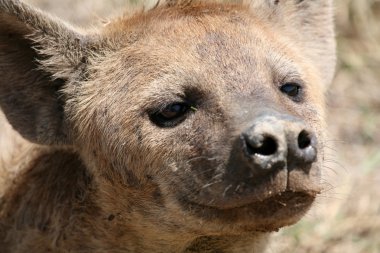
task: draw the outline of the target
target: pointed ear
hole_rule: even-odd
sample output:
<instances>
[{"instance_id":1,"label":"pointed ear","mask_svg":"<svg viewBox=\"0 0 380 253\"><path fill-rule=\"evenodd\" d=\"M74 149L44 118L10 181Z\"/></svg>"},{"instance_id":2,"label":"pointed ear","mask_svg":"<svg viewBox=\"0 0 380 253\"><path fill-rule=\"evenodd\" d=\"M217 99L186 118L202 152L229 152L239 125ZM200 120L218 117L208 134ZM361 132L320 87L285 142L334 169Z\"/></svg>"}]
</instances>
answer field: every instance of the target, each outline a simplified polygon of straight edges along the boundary
<instances>
[{"instance_id":1,"label":"pointed ear","mask_svg":"<svg viewBox=\"0 0 380 253\"><path fill-rule=\"evenodd\" d=\"M316 66L324 83L324 88L328 87L332 80L335 72L336 56L336 48L333 17L333 0L252 0L253 8L261 8L264 12L265 17L287 35L297 48L304 56Z\"/></svg>"},{"instance_id":2,"label":"pointed ear","mask_svg":"<svg viewBox=\"0 0 380 253\"><path fill-rule=\"evenodd\" d=\"M0 106L12 126L24 137L33 142L43 144L70 144L69 132L64 112L65 99L60 91L67 81L72 79L81 72L86 61L85 36L76 31L63 22L52 17L17 0L0 0Z\"/></svg>"}]
</instances>

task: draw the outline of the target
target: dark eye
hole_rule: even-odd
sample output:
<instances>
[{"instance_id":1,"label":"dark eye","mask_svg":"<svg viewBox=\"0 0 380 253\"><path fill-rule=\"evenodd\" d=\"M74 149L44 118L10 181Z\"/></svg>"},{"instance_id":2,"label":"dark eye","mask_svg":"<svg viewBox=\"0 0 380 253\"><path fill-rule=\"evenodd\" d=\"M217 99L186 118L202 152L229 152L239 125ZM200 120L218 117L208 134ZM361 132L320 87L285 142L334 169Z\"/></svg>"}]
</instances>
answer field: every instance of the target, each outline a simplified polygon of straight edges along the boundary
<instances>
[{"instance_id":1,"label":"dark eye","mask_svg":"<svg viewBox=\"0 0 380 253\"><path fill-rule=\"evenodd\" d=\"M299 84L293 83L286 83L280 87L281 92L285 93L287 95L293 99L295 100L299 100L300 99L299 97L301 94L302 88Z\"/></svg>"},{"instance_id":2,"label":"dark eye","mask_svg":"<svg viewBox=\"0 0 380 253\"><path fill-rule=\"evenodd\" d=\"M185 103L173 103L158 111L150 115L151 121L152 121L157 125L161 127L173 127L182 122L185 118L185 116L190 109L191 108L192 108L189 104Z\"/></svg>"}]
</instances>

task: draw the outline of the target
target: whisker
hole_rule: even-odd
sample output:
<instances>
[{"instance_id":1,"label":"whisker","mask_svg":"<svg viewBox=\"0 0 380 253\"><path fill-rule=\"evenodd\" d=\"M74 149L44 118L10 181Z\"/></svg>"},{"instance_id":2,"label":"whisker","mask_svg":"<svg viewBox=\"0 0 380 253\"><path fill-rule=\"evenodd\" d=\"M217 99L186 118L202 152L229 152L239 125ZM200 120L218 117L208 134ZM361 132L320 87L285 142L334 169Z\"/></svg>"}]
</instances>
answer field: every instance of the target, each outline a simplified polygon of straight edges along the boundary
<instances>
[{"instance_id":1,"label":"whisker","mask_svg":"<svg viewBox=\"0 0 380 253\"><path fill-rule=\"evenodd\" d=\"M205 184L206 185L202 186L202 190L203 189L207 188L211 186L222 182L222 180L218 180L220 181L217 181Z\"/></svg>"},{"instance_id":2,"label":"whisker","mask_svg":"<svg viewBox=\"0 0 380 253\"><path fill-rule=\"evenodd\" d=\"M216 160L219 158L215 157L210 157L204 156L201 156L197 157L191 158L187 160L189 162L201 159L205 159L209 161Z\"/></svg>"},{"instance_id":3,"label":"whisker","mask_svg":"<svg viewBox=\"0 0 380 253\"><path fill-rule=\"evenodd\" d=\"M346 144L347 142L342 140L334 139L329 139L331 140L328 139L323 141L325 142L323 143L332 143L330 142L335 143L339 143Z\"/></svg>"},{"instance_id":4,"label":"whisker","mask_svg":"<svg viewBox=\"0 0 380 253\"><path fill-rule=\"evenodd\" d=\"M223 197L225 197L227 193L227 192L232 186L232 184L228 185L225 189L223 193Z\"/></svg>"},{"instance_id":5,"label":"whisker","mask_svg":"<svg viewBox=\"0 0 380 253\"><path fill-rule=\"evenodd\" d=\"M336 175L340 175L339 174L334 168L324 165L322 165L322 168L327 169L332 172Z\"/></svg>"}]
</instances>

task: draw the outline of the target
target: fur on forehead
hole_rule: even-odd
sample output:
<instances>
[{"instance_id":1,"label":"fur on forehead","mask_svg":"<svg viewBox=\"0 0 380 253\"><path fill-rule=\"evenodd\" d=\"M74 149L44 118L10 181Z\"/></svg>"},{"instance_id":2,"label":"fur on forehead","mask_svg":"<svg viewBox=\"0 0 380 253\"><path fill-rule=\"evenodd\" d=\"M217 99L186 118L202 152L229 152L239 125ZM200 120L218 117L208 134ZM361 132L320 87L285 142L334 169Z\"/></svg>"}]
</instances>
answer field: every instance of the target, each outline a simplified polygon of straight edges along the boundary
<instances>
[{"instance_id":1,"label":"fur on forehead","mask_svg":"<svg viewBox=\"0 0 380 253\"><path fill-rule=\"evenodd\" d=\"M274 31L284 33L304 55L318 70L323 79L323 85L322 90L328 87L332 80L334 73L336 60L335 55L335 38L333 22L333 0L322 0L318 1L308 0L241 0L231 1L209 0L169 0L165 1L158 1L154 7L146 11L136 13L132 16L124 16L109 23L101 32L104 37L116 37L128 35L124 31L139 29L145 32L150 28L155 30L156 21L167 21L176 20L186 17L196 17L222 15L228 14L232 15L244 12L250 12L250 14L257 22ZM135 34L126 39L130 41L138 40L138 36ZM121 45L114 44L112 46L116 48Z\"/></svg>"}]
</instances>

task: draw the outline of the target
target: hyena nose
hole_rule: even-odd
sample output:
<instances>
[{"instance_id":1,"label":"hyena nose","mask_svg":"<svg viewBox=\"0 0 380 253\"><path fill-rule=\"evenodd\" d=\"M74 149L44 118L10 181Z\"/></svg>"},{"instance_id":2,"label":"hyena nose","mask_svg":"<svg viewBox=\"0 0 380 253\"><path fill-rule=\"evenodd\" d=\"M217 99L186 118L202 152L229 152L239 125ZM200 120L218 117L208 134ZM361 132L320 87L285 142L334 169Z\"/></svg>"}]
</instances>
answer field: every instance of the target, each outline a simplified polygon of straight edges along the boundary
<instances>
[{"instance_id":1,"label":"hyena nose","mask_svg":"<svg viewBox=\"0 0 380 253\"><path fill-rule=\"evenodd\" d=\"M288 168L289 169L295 168L307 170L317 157L317 140L313 131L309 130L301 120L289 116L278 118L271 116L264 116L255 120L251 127L241 134L242 148L245 155L248 159L249 166L257 173L269 172L278 169Z\"/></svg>"}]
</instances>

